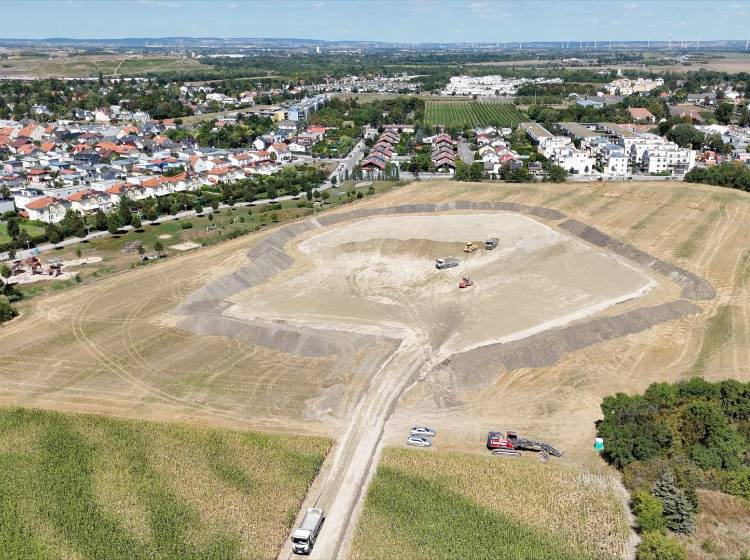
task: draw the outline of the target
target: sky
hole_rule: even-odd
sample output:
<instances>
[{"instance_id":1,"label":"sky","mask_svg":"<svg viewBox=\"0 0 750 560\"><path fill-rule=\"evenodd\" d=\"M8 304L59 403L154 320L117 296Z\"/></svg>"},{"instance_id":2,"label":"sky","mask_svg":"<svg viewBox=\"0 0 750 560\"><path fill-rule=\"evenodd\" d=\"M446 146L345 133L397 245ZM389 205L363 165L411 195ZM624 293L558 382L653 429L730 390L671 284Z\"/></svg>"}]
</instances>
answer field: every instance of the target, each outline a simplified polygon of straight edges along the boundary
<instances>
[{"instance_id":1,"label":"sky","mask_svg":"<svg viewBox=\"0 0 750 560\"><path fill-rule=\"evenodd\" d=\"M33 39L54 37L87 38L159 37L170 36L213 37L286 37L327 40L364 40L394 42L469 42L611 40L686 40L747 39L750 35L750 0L378 0L2 0L0 7L0 37Z\"/></svg>"}]
</instances>

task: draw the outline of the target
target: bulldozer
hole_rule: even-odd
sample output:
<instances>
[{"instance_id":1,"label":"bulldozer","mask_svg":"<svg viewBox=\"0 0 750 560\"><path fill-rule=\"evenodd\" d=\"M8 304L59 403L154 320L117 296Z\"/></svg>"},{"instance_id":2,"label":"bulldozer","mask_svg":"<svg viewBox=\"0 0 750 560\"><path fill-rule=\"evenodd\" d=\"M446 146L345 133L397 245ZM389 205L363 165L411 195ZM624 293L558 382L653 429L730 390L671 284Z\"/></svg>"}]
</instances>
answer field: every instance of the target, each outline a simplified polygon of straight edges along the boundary
<instances>
[{"instance_id":1,"label":"bulldozer","mask_svg":"<svg viewBox=\"0 0 750 560\"><path fill-rule=\"evenodd\" d=\"M463 250L466 253L473 253L477 250L477 246L472 242L467 242Z\"/></svg>"},{"instance_id":2,"label":"bulldozer","mask_svg":"<svg viewBox=\"0 0 750 560\"><path fill-rule=\"evenodd\" d=\"M468 277L463 277L458 286L461 289L473 286L474 282Z\"/></svg>"}]
</instances>

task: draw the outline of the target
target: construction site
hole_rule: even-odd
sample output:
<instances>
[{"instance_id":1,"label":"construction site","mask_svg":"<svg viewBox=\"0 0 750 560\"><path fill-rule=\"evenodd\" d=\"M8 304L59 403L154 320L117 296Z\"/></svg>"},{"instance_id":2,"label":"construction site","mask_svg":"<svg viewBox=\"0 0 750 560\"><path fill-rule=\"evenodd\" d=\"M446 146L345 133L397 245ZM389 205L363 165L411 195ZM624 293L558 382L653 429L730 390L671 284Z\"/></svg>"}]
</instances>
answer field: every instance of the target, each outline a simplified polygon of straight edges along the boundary
<instances>
[{"instance_id":1,"label":"construction site","mask_svg":"<svg viewBox=\"0 0 750 560\"><path fill-rule=\"evenodd\" d=\"M330 437L335 443L302 504L299 523L306 508L323 508L326 516L310 558L348 558L367 489L385 447L406 447L405 435L417 421L440 431L431 449L414 449L413 453L491 454L488 448L533 451L576 472L607 479L617 496L617 477L593 449L602 398L618 391L639 392L655 381L673 381L699 374L708 379L750 380L750 302L747 295L750 264L745 225L750 215L750 198L745 193L697 185L641 183L504 185L438 181L413 183L385 195L175 257L76 288L34 299L19 308L23 315L0 328L0 403L232 429ZM714 317L727 309L732 328L716 331ZM290 545L279 542L279 559L291 556Z\"/></svg>"}]
</instances>

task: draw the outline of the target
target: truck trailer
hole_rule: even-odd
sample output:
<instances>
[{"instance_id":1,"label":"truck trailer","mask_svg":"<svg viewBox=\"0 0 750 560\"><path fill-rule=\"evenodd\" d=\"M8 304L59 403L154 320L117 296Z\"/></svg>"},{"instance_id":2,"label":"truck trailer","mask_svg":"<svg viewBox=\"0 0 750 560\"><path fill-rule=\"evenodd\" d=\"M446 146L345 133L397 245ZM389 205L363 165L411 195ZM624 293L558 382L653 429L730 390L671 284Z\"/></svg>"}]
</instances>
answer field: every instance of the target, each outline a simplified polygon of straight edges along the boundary
<instances>
[{"instance_id":1,"label":"truck trailer","mask_svg":"<svg viewBox=\"0 0 750 560\"><path fill-rule=\"evenodd\" d=\"M459 259L451 257L449 258L440 258L436 259L435 264L436 269L442 270L443 269L455 267L459 266Z\"/></svg>"},{"instance_id":2,"label":"truck trailer","mask_svg":"<svg viewBox=\"0 0 750 560\"><path fill-rule=\"evenodd\" d=\"M299 527L294 532L292 536L293 550L294 554L310 554L325 518L323 509L317 508L308 508L308 509Z\"/></svg>"}]
</instances>

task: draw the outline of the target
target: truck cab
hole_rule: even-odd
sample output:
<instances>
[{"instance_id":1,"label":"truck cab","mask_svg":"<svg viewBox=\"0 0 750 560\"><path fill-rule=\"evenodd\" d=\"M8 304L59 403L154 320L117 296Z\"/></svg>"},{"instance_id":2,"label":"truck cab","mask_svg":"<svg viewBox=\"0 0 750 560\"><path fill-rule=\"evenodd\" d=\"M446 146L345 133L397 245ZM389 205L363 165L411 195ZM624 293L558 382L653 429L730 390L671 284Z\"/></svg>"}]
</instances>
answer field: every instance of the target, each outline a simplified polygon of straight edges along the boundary
<instances>
[{"instance_id":1,"label":"truck cab","mask_svg":"<svg viewBox=\"0 0 750 560\"><path fill-rule=\"evenodd\" d=\"M308 509L299 527L292 534L293 553L306 555L311 553L316 539L325 518L323 510L319 508L308 508Z\"/></svg>"},{"instance_id":2,"label":"truck cab","mask_svg":"<svg viewBox=\"0 0 750 560\"><path fill-rule=\"evenodd\" d=\"M499 239L495 237L491 238L490 238L485 241L485 250L494 250L497 246L499 242Z\"/></svg>"}]
</instances>

